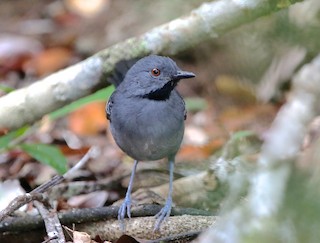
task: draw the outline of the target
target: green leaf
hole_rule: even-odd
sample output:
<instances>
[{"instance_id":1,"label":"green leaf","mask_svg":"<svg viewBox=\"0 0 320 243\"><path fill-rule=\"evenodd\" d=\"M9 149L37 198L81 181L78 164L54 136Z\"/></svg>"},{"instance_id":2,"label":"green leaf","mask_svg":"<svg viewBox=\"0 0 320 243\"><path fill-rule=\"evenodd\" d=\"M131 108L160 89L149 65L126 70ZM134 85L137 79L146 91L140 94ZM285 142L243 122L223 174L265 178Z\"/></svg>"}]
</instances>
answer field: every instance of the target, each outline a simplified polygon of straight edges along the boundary
<instances>
[{"instance_id":1,"label":"green leaf","mask_svg":"<svg viewBox=\"0 0 320 243\"><path fill-rule=\"evenodd\" d=\"M25 126L10 132L5 135L0 137L0 149L8 147L10 142L14 139L21 136L22 135L29 129L29 126Z\"/></svg>"},{"instance_id":2,"label":"green leaf","mask_svg":"<svg viewBox=\"0 0 320 243\"><path fill-rule=\"evenodd\" d=\"M46 164L52 167L60 174L62 174L66 172L67 168L67 161L65 157L57 147L52 145L42 144L21 144L20 147L23 150L31 156L42 163Z\"/></svg>"},{"instance_id":3,"label":"green leaf","mask_svg":"<svg viewBox=\"0 0 320 243\"><path fill-rule=\"evenodd\" d=\"M235 132L232 136L232 139L237 140L244 138L246 138L254 135L256 134L252 131L248 130L241 130L243 131L239 131Z\"/></svg>"},{"instance_id":4,"label":"green leaf","mask_svg":"<svg viewBox=\"0 0 320 243\"><path fill-rule=\"evenodd\" d=\"M15 90L15 89L3 84L0 84L0 90L1 90L6 93L9 93Z\"/></svg>"},{"instance_id":5,"label":"green leaf","mask_svg":"<svg viewBox=\"0 0 320 243\"><path fill-rule=\"evenodd\" d=\"M106 101L111 95L114 90L114 86L109 86L96 92L90 95L80 99L53 112L49 114L49 118L52 120L56 120L57 119L65 116L70 113L87 104L97 101Z\"/></svg>"},{"instance_id":6,"label":"green leaf","mask_svg":"<svg viewBox=\"0 0 320 243\"><path fill-rule=\"evenodd\" d=\"M192 112L196 111L203 110L207 107L207 103L205 99L201 98L186 98L185 101L187 110Z\"/></svg>"}]
</instances>

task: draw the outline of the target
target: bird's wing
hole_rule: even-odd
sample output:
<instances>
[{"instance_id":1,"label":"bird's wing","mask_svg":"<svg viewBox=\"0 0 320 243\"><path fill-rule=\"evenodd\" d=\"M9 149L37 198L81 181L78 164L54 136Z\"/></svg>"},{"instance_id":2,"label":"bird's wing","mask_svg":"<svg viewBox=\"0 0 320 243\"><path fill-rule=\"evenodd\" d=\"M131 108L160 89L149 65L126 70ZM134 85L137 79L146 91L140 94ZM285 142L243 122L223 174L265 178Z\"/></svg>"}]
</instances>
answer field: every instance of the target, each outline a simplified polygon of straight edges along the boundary
<instances>
[{"instance_id":1,"label":"bird's wing","mask_svg":"<svg viewBox=\"0 0 320 243\"><path fill-rule=\"evenodd\" d=\"M106 116L109 121L111 121L111 114L113 103L113 95L111 95L107 103L106 108Z\"/></svg>"},{"instance_id":2,"label":"bird's wing","mask_svg":"<svg viewBox=\"0 0 320 243\"><path fill-rule=\"evenodd\" d=\"M188 119L187 118L187 110L185 105L185 101L182 99L184 106L184 120Z\"/></svg>"},{"instance_id":3,"label":"bird's wing","mask_svg":"<svg viewBox=\"0 0 320 243\"><path fill-rule=\"evenodd\" d=\"M187 118L187 111L184 99L182 97L178 91L176 90L174 90L178 95L180 97L183 104L184 110L184 120L188 119Z\"/></svg>"}]
</instances>

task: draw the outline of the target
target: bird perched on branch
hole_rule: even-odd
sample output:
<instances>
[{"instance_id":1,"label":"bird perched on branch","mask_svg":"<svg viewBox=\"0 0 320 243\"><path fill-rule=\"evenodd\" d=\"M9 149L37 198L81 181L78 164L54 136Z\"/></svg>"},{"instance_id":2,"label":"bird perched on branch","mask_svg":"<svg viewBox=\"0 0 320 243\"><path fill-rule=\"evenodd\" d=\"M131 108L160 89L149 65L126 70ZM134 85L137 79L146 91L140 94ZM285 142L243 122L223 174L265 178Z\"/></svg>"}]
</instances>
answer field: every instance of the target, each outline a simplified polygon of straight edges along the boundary
<instances>
[{"instance_id":1,"label":"bird perched on branch","mask_svg":"<svg viewBox=\"0 0 320 243\"><path fill-rule=\"evenodd\" d=\"M182 98L175 88L180 79L192 78L196 76L192 73L181 70L171 58L161 56L151 55L139 60L131 67L125 76L124 80L119 85L111 96L106 107L107 118L110 122L111 132L118 146L126 153L135 160L125 199L118 212L118 218L121 222L121 226L124 230L124 220L126 213L130 219L131 195L133 182L138 161L152 161L167 158L169 165L169 192L164 206L156 216L155 231L160 229L161 223L170 215L172 206L173 175L175 156L180 147L184 132L184 121L186 118L186 113L185 104Z\"/></svg>"}]
</instances>

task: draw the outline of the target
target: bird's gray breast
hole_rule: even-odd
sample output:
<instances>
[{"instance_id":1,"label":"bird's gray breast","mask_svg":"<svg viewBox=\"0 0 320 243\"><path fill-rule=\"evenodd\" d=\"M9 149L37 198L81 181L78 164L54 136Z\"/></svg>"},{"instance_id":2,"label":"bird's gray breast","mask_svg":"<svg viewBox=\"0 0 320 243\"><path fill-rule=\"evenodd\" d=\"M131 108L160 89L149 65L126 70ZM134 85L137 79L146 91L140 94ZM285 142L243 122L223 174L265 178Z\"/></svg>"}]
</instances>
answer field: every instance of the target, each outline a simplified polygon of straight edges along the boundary
<instances>
[{"instance_id":1,"label":"bird's gray breast","mask_svg":"<svg viewBox=\"0 0 320 243\"><path fill-rule=\"evenodd\" d=\"M131 97L130 98L122 97L119 100L116 95L113 98L113 103L111 117L111 131L119 147L131 157L138 160L156 160L175 155L179 148L183 137L184 129L184 124L185 106L183 101L179 94L174 90L167 100L156 100L144 99L139 97L135 98Z\"/></svg>"}]
</instances>

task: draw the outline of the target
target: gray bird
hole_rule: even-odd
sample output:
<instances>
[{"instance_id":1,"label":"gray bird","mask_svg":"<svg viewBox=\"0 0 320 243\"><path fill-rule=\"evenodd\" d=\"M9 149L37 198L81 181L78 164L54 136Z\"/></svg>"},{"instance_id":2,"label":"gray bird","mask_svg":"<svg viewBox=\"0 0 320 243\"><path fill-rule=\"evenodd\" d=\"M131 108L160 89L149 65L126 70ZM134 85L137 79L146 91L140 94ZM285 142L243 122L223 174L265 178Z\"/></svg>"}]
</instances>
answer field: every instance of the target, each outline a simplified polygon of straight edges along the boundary
<instances>
[{"instance_id":1,"label":"gray bird","mask_svg":"<svg viewBox=\"0 0 320 243\"><path fill-rule=\"evenodd\" d=\"M196 76L190 72L182 71L171 58L161 56L151 55L138 60L128 71L123 81L119 85L111 96L106 107L107 118L110 122L111 132L118 146L127 154L135 160L126 195L123 203L119 209L118 214L122 229L124 229L124 218L126 213L130 219L131 194L134 177L138 161L152 161L167 158L169 163L169 192L165 205L156 216L155 231L159 230L161 223L171 214L172 201L173 179L174 164L175 156L180 147L184 132L184 121L186 118L185 102L175 88L180 79L192 78Z\"/></svg>"}]
</instances>

